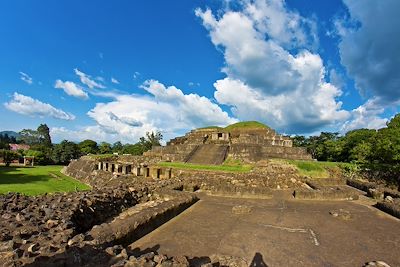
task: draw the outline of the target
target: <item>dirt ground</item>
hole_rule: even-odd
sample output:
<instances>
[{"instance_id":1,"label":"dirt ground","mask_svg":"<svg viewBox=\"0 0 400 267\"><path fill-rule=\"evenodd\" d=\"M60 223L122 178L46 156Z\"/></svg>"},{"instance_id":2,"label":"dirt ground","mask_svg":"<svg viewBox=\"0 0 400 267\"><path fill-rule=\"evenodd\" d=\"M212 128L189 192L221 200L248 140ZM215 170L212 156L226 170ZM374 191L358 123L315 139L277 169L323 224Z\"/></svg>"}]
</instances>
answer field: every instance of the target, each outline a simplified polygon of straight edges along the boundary
<instances>
[{"instance_id":1,"label":"dirt ground","mask_svg":"<svg viewBox=\"0 0 400 267\"><path fill-rule=\"evenodd\" d=\"M368 261L383 260L391 266L400 266L400 220L390 216L368 205L366 201L351 202L347 201L301 201L293 199L288 193L276 193L272 199L243 199L208 196L204 194L198 194L201 200L175 218L144 237L133 243L130 247L139 249L156 248L161 253L171 255L186 255L192 257L202 257L214 254L235 256L242 259L249 264L256 261L261 266L314 266L362 266Z\"/></svg>"}]
</instances>

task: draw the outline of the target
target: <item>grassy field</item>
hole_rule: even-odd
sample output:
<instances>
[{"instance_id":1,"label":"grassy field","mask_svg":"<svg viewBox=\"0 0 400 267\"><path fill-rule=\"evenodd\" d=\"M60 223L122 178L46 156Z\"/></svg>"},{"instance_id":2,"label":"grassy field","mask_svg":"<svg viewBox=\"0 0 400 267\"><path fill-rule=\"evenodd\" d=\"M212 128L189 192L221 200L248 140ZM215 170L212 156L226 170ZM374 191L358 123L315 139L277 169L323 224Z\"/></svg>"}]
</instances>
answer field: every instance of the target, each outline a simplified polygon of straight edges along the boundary
<instances>
[{"instance_id":1,"label":"grassy field","mask_svg":"<svg viewBox=\"0 0 400 267\"><path fill-rule=\"evenodd\" d=\"M342 167L348 163L332 162L326 162L312 161L290 160L285 160L288 162L293 165L294 165L298 168L300 176L301 175L308 176L312 178L328 178L329 174L328 169L331 168L338 168Z\"/></svg>"},{"instance_id":2,"label":"grassy field","mask_svg":"<svg viewBox=\"0 0 400 267\"><path fill-rule=\"evenodd\" d=\"M180 162L159 162L158 164L159 166L175 168L180 169L202 170L216 171L233 172L248 172L252 169L252 165L238 165L240 164L230 165L226 164L220 165L206 165L192 164Z\"/></svg>"},{"instance_id":3,"label":"grassy field","mask_svg":"<svg viewBox=\"0 0 400 267\"><path fill-rule=\"evenodd\" d=\"M36 195L55 192L65 192L79 190L88 190L90 187L72 178L60 173L62 166L47 166L25 167L6 167L2 166L0 169L0 194L11 192L19 192L28 195Z\"/></svg>"}]
</instances>

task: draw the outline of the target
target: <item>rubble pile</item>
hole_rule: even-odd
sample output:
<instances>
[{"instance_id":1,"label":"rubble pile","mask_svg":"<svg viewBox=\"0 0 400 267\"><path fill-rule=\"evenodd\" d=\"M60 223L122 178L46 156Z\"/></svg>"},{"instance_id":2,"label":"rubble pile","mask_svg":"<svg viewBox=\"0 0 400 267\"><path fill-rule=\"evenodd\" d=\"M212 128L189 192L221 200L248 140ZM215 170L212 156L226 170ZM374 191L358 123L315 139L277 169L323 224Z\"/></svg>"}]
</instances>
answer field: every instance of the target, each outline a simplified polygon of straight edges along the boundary
<instances>
[{"instance_id":1,"label":"rubble pile","mask_svg":"<svg viewBox=\"0 0 400 267\"><path fill-rule=\"evenodd\" d=\"M147 188L136 190L122 187L120 188L107 188L103 190L93 190L89 192L60 193L35 197L29 197L16 193L12 193L5 195L0 195L0 258L10 260L16 262L16 265L31 262L37 255L52 255L64 250L71 241L74 236L90 229L95 225L100 224L109 218L125 209L147 200L150 194Z\"/></svg>"}]
</instances>

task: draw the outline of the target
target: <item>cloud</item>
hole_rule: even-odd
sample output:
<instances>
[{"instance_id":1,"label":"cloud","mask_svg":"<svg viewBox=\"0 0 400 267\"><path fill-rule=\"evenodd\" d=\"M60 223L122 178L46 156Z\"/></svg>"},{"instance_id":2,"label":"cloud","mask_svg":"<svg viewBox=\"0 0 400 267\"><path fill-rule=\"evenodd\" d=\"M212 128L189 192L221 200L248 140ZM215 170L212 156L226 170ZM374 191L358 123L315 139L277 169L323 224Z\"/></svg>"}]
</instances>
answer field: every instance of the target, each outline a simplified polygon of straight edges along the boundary
<instances>
[{"instance_id":1,"label":"cloud","mask_svg":"<svg viewBox=\"0 0 400 267\"><path fill-rule=\"evenodd\" d=\"M104 89L105 87L105 86L99 83L90 78L92 77L80 71L76 68L74 70L76 75L78 75L80 79L80 81L91 89L96 88Z\"/></svg>"},{"instance_id":2,"label":"cloud","mask_svg":"<svg viewBox=\"0 0 400 267\"><path fill-rule=\"evenodd\" d=\"M341 40L339 46L341 62L346 68L348 73L355 81L356 86L361 93L366 96L371 95L375 97L375 103L379 102L383 105L392 104L397 104L400 99L400 77L399 73L400 65L400 16L397 14L400 9L400 1L396 0L377 1L373 0L367 0L363 1L355 0L344 0L351 17L349 22L346 18L342 21L336 24L340 26L338 30ZM351 24L356 27L342 29L344 24Z\"/></svg>"},{"instance_id":3,"label":"cloud","mask_svg":"<svg viewBox=\"0 0 400 267\"><path fill-rule=\"evenodd\" d=\"M364 128L373 129L379 129L385 127L388 120L379 116L384 112L384 108L377 104L377 99L370 99L365 103L357 108L351 111L351 116L350 120L346 121L341 128L341 132L344 133L351 130Z\"/></svg>"},{"instance_id":4,"label":"cloud","mask_svg":"<svg viewBox=\"0 0 400 267\"><path fill-rule=\"evenodd\" d=\"M200 85L200 83L196 82L198 83L194 82L190 82L187 84L191 87L197 86L198 88Z\"/></svg>"},{"instance_id":5,"label":"cloud","mask_svg":"<svg viewBox=\"0 0 400 267\"><path fill-rule=\"evenodd\" d=\"M140 78L138 77L142 74L141 73L136 71L135 73L134 71L133 78L135 79Z\"/></svg>"},{"instance_id":6,"label":"cloud","mask_svg":"<svg viewBox=\"0 0 400 267\"><path fill-rule=\"evenodd\" d=\"M32 84L33 83L33 79L27 74L23 72L19 72L20 76L21 75L20 79L28 84Z\"/></svg>"},{"instance_id":7,"label":"cloud","mask_svg":"<svg viewBox=\"0 0 400 267\"><path fill-rule=\"evenodd\" d=\"M166 87L165 85L155 80L148 80L142 84L141 88L148 92L151 95L117 95L113 101L106 103L97 103L95 107L87 113L94 120L98 127L91 129L99 134L99 131L104 133L108 140L120 140L126 142L135 142L148 131L160 130L164 135L165 139L168 139L184 133L191 129L209 125L220 125L222 126L236 122L236 119L231 117L216 104L212 102L207 98L194 94L185 95L181 90L173 86Z\"/></svg>"},{"instance_id":8,"label":"cloud","mask_svg":"<svg viewBox=\"0 0 400 267\"><path fill-rule=\"evenodd\" d=\"M15 92L12 99L8 102L4 104L7 109L23 115L28 115L34 117L38 116L39 117L52 117L57 119L68 120L74 120L75 116L60 109L58 109L47 103L44 103L38 100Z\"/></svg>"},{"instance_id":9,"label":"cloud","mask_svg":"<svg viewBox=\"0 0 400 267\"><path fill-rule=\"evenodd\" d=\"M288 10L282 0L265 1L261 0L248 1L244 0L241 5L233 10L219 10L217 18L210 9L204 10L196 9L195 13L202 21L205 28L209 31L212 43L224 53L225 67L221 70L228 76L214 83L216 90L214 96L218 103L230 106L233 114L241 120L258 120L287 133L308 133L348 118L350 113L341 109L342 102L336 100L343 92L325 79L326 72L321 57L313 51L318 42L314 20L301 17L297 12Z\"/></svg>"},{"instance_id":10,"label":"cloud","mask_svg":"<svg viewBox=\"0 0 400 267\"><path fill-rule=\"evenodd\" d=\"M83 99L87 99L89 98L87 93L84 91L82 87L78 85L73 82L69 81L64 82L58 79L55 84L54 86L59 89L63 89L65 93L71 96L72 96Z\"/></svg>"},{"instance_id":11,"label":"cloud","mask_svg":"<svg viewBox=\"0 0 400 267\"><path fill-rule=\"evenodd\" d=\"M115 84L119 84L119 81L116 79L112 77L111 80L111 82Z\"/></svg>"},{"instance_id":12,"label":"cloud","mask_svg":"<svg viewBox=\"0 0 400 267\"><path fill-rule=\"evenodd\" d=\"M99 142L104 141L113 142L120 141L117 136L111 135L103 130L102 130L100 126L96 125L94 126L88 126L80 128L74 130L63 127L52 127L50 130L50 134L55 142L60 142L63 140L67 140L71 141L78 142L88 139L95 140Z\"/></svg>"}]
</instances>

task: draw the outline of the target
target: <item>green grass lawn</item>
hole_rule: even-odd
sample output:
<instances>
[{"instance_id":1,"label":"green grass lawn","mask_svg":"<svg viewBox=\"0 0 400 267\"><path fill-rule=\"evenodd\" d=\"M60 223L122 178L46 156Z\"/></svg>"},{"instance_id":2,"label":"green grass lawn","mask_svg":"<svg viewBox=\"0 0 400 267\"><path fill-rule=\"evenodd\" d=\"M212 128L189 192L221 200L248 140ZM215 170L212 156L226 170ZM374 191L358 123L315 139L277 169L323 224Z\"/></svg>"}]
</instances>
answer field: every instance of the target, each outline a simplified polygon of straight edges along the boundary
<instances>
[{"instance_id":1,"label":"green grass lawn","mask_svg":"<svg viewBox=\"0 0 400 267\"><path fill-rule=\"evenodd\" d=\"M46 193L61 192L65 192L79 190L87 190L91 188L87 185L83 184L76 180L61 173L60 172L63 166L56 166L51 166L21 167L8 167L0 166L0 194L11 192L17 192L29 195L38 195Z\"/></svg>"},{"instance_id":2,"label":"green grass lawn","mask_svg":"<svg viewBox=\"0 0 400 267\"><path fill-rule=\"evenodd\" d=\"M164 167L168 167L180 169L204 170L214 171L235 172L248 172L252 169L252 165L238 165L240 164L233 165L229 165L225 164L221 165L204 165L194 164L179 162L159 162L158 165Z\"/></svg>"},{"instance_id":3,"label":"green grass lawn","mask_svg":"<svg viewBox=\"0 0 400 267\"><path fill-rule=\"evenodd\" d=\"M331 168L339 168L344 166L349 163L333 162L327 162L313 161L291 160L285 160L291 164L296 166L299 171L300 176L301 175L308 176L312 178L328 178L329 174L328 169Z\"/></svg>"},{"instance_id":4,"label":"green grass lawn","mask_svg":"<svg viewBox=\"0 0 400 267\"><path fill-rule=\"evenodd\" d=\"M258 128L264 129L269 127L268 126L259 122L255 121L243 121L245 122L240 122L229 125L223 129L226 131L231 131L235 129Z\"/></svg>"},{"instance_id":5,"label":"green grass lawn","mask_svg":"<svg viewBox=\"0 0 400 267\"><path fill-rule=\"evenodd\" d=\"M252 129L261 128L265 128L265 129L269 128L268 126L259 122L255 121L242 121L244 122L240 122L229 125L224 128L223 127L215 126L210 126L199 128L198 127L199 130L204 129L213 129L222 131L226 131L228 132L237 129L247 129L251 128Z\"/></svg>"}]
</instances>

